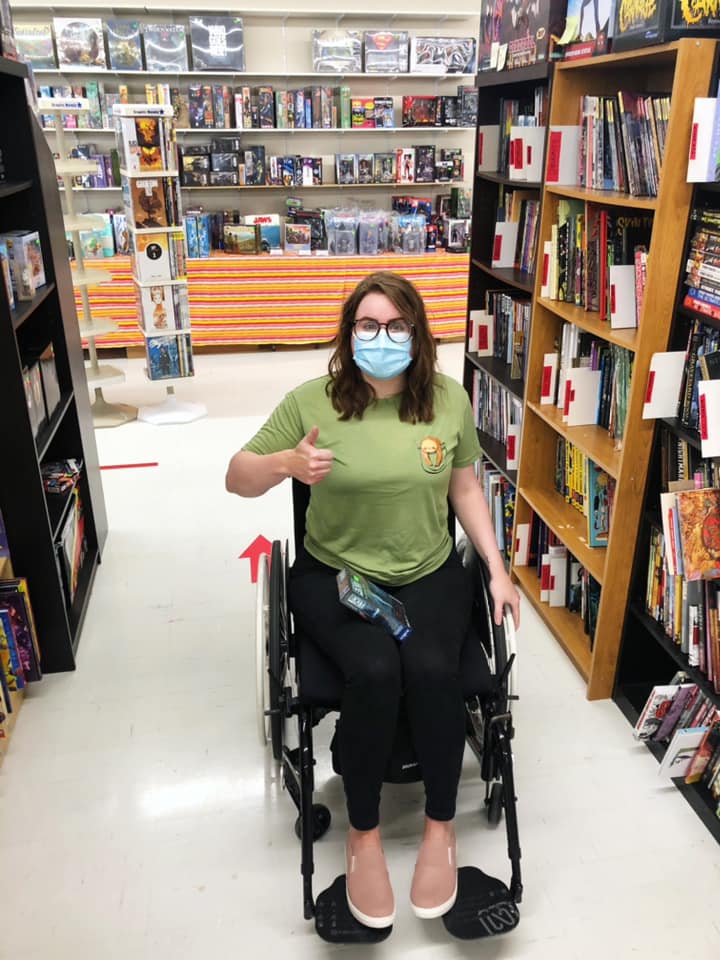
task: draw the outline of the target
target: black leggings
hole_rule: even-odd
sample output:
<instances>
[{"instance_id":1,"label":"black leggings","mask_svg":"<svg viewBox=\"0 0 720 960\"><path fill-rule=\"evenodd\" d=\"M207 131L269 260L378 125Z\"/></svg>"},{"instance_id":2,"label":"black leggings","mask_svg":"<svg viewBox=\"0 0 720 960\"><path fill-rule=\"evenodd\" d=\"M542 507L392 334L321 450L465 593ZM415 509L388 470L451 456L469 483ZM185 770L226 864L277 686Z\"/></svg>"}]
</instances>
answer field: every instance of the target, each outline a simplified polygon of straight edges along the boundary
<instances>
[{"instance_id":1,"label":"black leggings","mask_svg":"<svg viewBox=\"0 0 720 960\"><path fill-rule=\"evenodd\" d=\"M350 823L357 830L370 830L379 824L379 802L384 772L392 749L401 693L404 697L414 747L422 770L426 797L425 813L434 820L453 820L464 747L465 722L464 703L458 674L460 650L469 627L472 596L471 580L454 549L440 569L406 586L386 587L404 603L414 632L400 645L383 628L367 622L339 602L334 569L321 563L302 549L290 573L289 600L298 630L312 639L343 674L345 682L339 729L339 750Z\"/></svg>"}]
</instances>

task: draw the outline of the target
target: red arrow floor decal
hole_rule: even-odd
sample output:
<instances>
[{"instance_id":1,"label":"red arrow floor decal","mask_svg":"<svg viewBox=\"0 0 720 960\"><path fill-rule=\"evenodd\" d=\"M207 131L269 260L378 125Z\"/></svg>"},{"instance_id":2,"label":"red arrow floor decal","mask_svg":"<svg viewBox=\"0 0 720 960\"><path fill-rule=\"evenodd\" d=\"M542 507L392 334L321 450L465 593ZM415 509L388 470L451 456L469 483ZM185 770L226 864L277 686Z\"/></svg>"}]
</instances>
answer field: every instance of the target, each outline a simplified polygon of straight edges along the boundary
<instances>
[{"instance_id":1,"label":"red arrow floor decal","mask_svg":"<svg viewBox=\"0 0 720 960\"><path fill-rule=\"evenodd\" d=\"M262 554L271 554L272 545L270 541L262 535L258 535L239 557L241 559L247 558L250 559L251 582L256 584L258 577L258 573L260 558Z\"/></svg>"}]
</instances>

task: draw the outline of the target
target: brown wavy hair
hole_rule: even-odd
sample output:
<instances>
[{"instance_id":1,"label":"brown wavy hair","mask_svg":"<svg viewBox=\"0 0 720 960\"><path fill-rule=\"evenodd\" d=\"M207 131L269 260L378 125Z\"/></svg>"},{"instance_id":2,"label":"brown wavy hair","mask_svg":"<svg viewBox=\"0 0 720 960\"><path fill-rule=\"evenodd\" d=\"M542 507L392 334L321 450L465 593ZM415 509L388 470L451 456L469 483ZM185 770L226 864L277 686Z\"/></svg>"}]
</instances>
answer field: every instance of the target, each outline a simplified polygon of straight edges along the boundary
<instances>
[{"instance_id":1,"label":"brown wavy hair","mask_svg":"<svg viewBox=\"0 0 720 960\"><path fill-rule=\"evenodd\" d=\"M406 384L401 398L399 415L402 422L431 422L434 418L434 395L437 354L436 345L432 336L423 300L417 288L403 276L389 271L378 271L370 274L360 281L344 303L341 314L339 328L334 341L335 349L330 359L328 392L333 406L340 414L339 420L361 419L368 406L376 400L375 392L353 360L352 349L353 324L359 304L367 294L375 292L385 295L394 305L400 315L413 324L413 358L406 372Z\"/></svg>"}]
</instances>

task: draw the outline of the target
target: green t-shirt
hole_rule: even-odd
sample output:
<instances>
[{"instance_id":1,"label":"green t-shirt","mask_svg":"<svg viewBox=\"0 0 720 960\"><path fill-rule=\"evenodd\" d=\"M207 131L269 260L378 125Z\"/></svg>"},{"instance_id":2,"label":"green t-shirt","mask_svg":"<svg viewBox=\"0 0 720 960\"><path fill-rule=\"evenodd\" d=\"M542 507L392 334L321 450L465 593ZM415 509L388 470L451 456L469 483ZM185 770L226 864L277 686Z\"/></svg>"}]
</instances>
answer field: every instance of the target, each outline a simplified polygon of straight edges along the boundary
<instances>
[{"instance_id":1,"label":"green t-shirt","mask_svg":"<svg viewBox=\"0 0 720 960\"><path fill-rule=\"evenodd\" d=\"M438 569L446 560L452 545L447 526L447 497L452 469L472 465L481 455L470 402L461 384L444 375L436 374L434 422L412 424L399 421L399 395L370 404L361 420L340 421L326 392L327 376L309 381L287 394L260 430L242 449L263 455L293 448L316 424L320 430L316 446L332 450L335 459L329 476L312 486L306 521L305 549L318 560L337 569L346 564L374 580L401 586Z\"/></svg>"}]
</instances>

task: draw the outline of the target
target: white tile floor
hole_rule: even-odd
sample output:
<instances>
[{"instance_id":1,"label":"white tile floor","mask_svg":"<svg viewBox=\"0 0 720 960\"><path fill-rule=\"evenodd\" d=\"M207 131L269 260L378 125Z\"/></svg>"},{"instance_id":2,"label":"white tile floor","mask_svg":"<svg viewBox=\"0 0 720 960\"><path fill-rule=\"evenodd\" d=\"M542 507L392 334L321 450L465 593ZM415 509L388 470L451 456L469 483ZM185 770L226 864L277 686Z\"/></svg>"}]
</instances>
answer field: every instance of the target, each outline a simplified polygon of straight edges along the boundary
<instances>
[{"instance_id":1,"label":"white tile floor","mask_svg":"<svg viewBox=\"0 0 720 960\"><path fill-rule=\"evenodd\" d=\"M259 532L269 538L288 536L288 490L277 489L259 501L242 501L224 494L225 463L287 388L324 370L327 350L199 356L197 381L180 388L181 397L206 401L210 416L191 425L159 428L137 423L97 435L102 464L159 461L158 468L106 472L104 481L111 531L81 641L78 672L48 677L32 691L23 709L11 751L0 772L1 958L9 960L185 960L266 955L316 958L334 953L302 918L298 845L293 832L294 809L255 739L252 588L243 549ZM674 788L657 779L657 763L632 738L630 728L612 702L587 703L580 679L527 603L520 638L520 693L515 751L525 890L518 930L501 940L465 944L449 939L439 921L416 921L406 904L422 808L417 786L386 788L383 805L386 845L400 908L393 935L376 949L343 948L343 956L391 957L400 948L420 958L479 957L489 960L585 960L682 957L715 960L720 956L720 851ZM478 813L481 784L469 757L460 793L460 859L508 879L504 829L490 830ZM340 873L344 817L341 785L330 769L326 752L330 723L317 731L318 798L332 807L336 826L316 847L316 893ZM131 361L126 384L106 390L108 400L159 401L162 389L143 382L140 361ZM459 376L462 350L456 345L441 348L443 368Z\"/></svg>"}]
</instances>

